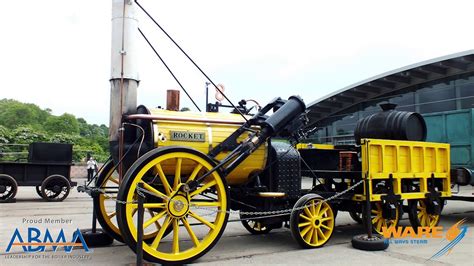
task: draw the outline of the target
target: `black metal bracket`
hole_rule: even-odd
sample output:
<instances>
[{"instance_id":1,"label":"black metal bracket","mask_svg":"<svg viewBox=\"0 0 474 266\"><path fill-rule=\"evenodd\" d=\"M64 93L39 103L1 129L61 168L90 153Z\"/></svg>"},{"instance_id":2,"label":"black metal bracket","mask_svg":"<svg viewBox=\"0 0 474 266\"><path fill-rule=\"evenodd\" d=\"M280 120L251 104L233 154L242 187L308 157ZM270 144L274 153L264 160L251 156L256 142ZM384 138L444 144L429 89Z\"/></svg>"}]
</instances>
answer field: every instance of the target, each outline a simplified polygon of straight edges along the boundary
<instances>
[{"instance_id":1,"label":"black metal bracket","mask_svg":"<svg viewBox=\"0 0 474 266\"><path fill-rule=\"evenodd\" d=\"M399 202L401 199L401 195L395 195L394 191L393 186L394 181L392 172L389 175L388 182L387 182L385 187L386 191L386 195L382 195L381 197L383 205L382 212L382 216L387 219L392 219L396 218L396 214Z\"/></svg>"}]
</instances>

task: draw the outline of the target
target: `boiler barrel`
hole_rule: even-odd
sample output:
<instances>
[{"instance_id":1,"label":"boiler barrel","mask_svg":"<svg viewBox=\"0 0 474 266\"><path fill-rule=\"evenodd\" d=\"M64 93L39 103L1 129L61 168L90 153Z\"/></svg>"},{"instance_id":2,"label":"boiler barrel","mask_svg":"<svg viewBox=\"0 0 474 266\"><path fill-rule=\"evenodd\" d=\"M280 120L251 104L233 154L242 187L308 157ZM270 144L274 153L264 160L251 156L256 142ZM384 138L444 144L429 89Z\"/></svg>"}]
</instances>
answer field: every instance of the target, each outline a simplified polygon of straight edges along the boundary
<instances>
[{"instance_id":1,"label":"boiler barrel","mask_svg":"<svg viewBox=\"0 0 474 266\"><path fill-rule=\"evenodd\" d=\"M383 111L369 116L362 119L357 123L354 133L355 139L358 144L360 144L360 140L365 138L401 140L422 141L426 140L427 132L426 124L423 118L419 113L393 110L396 105L392 104L380 104Z\"/></svg>"}]
</instances>

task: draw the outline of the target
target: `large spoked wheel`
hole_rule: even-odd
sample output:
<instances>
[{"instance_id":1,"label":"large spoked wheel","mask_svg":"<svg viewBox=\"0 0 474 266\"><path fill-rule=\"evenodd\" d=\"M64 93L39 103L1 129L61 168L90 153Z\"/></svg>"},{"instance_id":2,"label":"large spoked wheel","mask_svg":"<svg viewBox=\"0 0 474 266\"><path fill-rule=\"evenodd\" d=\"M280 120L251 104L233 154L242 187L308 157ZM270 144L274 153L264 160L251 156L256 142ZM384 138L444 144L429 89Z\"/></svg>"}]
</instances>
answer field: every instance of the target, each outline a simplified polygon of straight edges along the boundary
<instances>
[{"instance_id":1,"label":"large spoked wheel","mask_svg":"<svg viewBox=\"0 0 474 266\"><path fill-rule=\"evenodd\" d=\"M111 161L104 165L100 173L96 182L96 186L100 189L106 193L100 193L99 197L94 197L94 205L97 206L95 210L97 219L103 230L109 235L120 242L124 242L119 229L118 224L116 217L116 200L119 187L119 176L112 161Z\"/></svg>"},{"instance_id":2,"label":"large spoked wheel","mask_svg":"<svg viewBox=\"0 0 474 266\"><path fill-rule=\"evenodd\" d=\"M16 180L12 177L8 175L4 174L0 174L0 202L7 202L13 199L16 195L18 187Z\"/></svg>"},{"instance_id":3,"label":"large spoked wheel","mask_svg":"<svg viewBox=\"0 0 474 266\"><path fill-rule=\"evenodd\" d=\"M65 177L61 175L51 175L44 180L41 185L41 190L43 199L50 201L62 201L67 198L70 191L70 185L69 180Z\"/></svg>"},{"instance_id":4,"label":"large spoked wheel","mask_svg":"<svg viewBox=\"0 0 474 266\"><path fill-rule=\"evenodd\" d=\"M96 183L96 186L104 193L100 193L98 197L94 197L94 203L97 207L95 210L97 219L103 230L117 241L124 242L118 225L116 213L116 202L119 186L119 176L114 163L110 160L102 169L98 176ZM161 226L157 223L154 223L154 230L150 230L144 235L144 239L147 240L153 238L157 233ZM144 219L150 218L155 215L154 208L145 209ZM137 211L132 214L136 215Z\"/></svg>"},{"instance_id":5,"label":"large spoked wheel","mask_svg":"<svg viewBox=\"0 0 474 266\"><path fill-rule=\"evenodd\" d=\"M398 226L399 220L401 216L401 209L400 204L397 203L395 206L395 218L384 218L384 208L389 208L381 202L371 202L371 224L374 231L381 235L383 234L383 228L395 227ZM366 208L364 203L362 212L363 218L363 222L367 229Z\"/></svg>"},{"instance_id":6,"label":"large spoked wheel","mask_svg":"<svg viewBox=\"0 0 474 266\"><path fill-rule=\"evenodd\" d=\"M240 216L241 222L245 229L251 233L251 234L258 235L265 234L269 233L272 229L260 221L249 218L244 215L240 214Z\"/></svg>"},{"instance_id":7,"label":"large spoked wheel","mask_svg":"<svg viewBox=\"0 0 474 266\"><path fill-rule=\"evenodd\" d=\"M316 194L307 194L299 199L293 208L290 218L290 228L293 236L300 245L305 248L317 248L323 246L330 238L334 230L335 220L333 209L327 202L323 202L324 199L320 196Z\"/></svg>"},{"instance_id":8,"label":"large spoked wheel","mask_svg":"<svg viewBox=\"0 0 474 266\"><path fill-rule=\"evenodd\" d=\"M119 190L118 199L128 203L124 204L117 204L117 217L120 230L125 241L135 252L137 241L137 223L133 216L137 209L137 204L133 203L137 194L136 190L138 183L143 183L145 199L144 207L153 211L153 217L144 219L143 227L145 234L152 224L157 223L160 227L155 237L149 241L143 241L143 255L146 260L166 264L183 264L196 259L203 255L215 245L224 231L228 218L228 208L226 184L217 171L204 178L195 191L185 192L182 188L185 183L203 175L216 165L205 155L193 149L178 147L167 147L159 148L149 152L136 161L128 171ZM167 231L171 228L171 233L166 237Z\"/></svg>"},{"instance_id":9,"label":"large spoked wheel","mask_svg":"<svg viewBox=\"0 0 474 266\"><path fill-rule=\"evenodd\" d=\"M427 227L432 228L438 225L440 218L440 214L436 214L431 211L428 205L427 199L417 199L413 200L409 200L408 205L408 211L410 223L415 230L419 227ZM441 202L437 202L440 204L441 209Z\"/></svg>"}]
</instances>

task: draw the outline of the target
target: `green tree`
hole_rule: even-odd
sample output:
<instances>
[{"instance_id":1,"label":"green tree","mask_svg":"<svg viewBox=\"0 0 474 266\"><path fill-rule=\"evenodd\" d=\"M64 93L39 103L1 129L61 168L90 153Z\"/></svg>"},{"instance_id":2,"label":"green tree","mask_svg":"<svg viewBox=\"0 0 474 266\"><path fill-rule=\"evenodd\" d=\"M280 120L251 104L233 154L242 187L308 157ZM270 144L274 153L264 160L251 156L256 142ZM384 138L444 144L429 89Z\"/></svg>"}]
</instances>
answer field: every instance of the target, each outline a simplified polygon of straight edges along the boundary
<instances>
[{"instance_id":1,"label":"green tree","mask_svg":"<svg viewBox=\"0 0 474 266\"><path fill-rule=\"evenodd\" d=\"M47 132L52 133L76 134L80 134L80 129L79 124L77 120L74 116L74 115L69 114L65 113L63 115L59 116L51 116L47 118L45 123L44 124L44 128Z\"/></svg>"}]
</instances>

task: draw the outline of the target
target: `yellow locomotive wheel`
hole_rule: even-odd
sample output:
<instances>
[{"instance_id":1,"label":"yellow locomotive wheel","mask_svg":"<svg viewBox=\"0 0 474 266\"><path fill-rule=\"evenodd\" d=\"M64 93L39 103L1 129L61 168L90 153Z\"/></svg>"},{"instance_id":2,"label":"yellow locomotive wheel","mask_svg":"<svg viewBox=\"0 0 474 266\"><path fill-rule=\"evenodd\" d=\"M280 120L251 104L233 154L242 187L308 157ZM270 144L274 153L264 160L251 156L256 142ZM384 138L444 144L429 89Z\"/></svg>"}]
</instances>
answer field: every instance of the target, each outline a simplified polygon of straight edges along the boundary
<instances>
[{"instance_id":1,"label":"yellow locomotive wheel","mask_svg":"<svg viewBox=\"0 0 474 266\"><path fill-rule=\"evenodd\" d=\"M125 241L135 252L137 243L137 220L133 216L137 209L136 199L138 183L143 184L145 199L144 207L152 210L154 214L151 218L144 218L144 232L152 223L158 224L161 228L152 239L143 242L143 255L146 260L166 264L182 264L194 260L203 255L215 245L224 231L228 218L227 185L216 170L202 181L195 190L187 192L182 188L185 183L205 174L215 166L214 162L204 154L193 149L181 147L166 147L153 150L144 155L135 162L128 171L119 190L118 199L128 203L124 204L117 204L117 217L120 230Z\"/></svg>"},{"instance_id":2,"label":"yellow locomotive wheel","mask_svg":"<svg viewBox=\"0 0 474 266\"><path fill-rule=\"evenodd\" d=\"M415 230L419 227L428 227L432 228L437 226L440 220L440 214L430 213L428 205L427 199L415 199L408 202L409 211L408 211L410 223Z\"/></svg>"},{"instance_id":3,"label":"yellow locomotive wheel","mask_svg":"<svg viewBox=\"0 0 474 266\"><path fill-rule=\"evenodd\" d=\"M98 188L105 192L100 194L99 197L95 198L97 207L96 214L97 219L103 230L117 241L124 242L118 224L116 214L116 202L119 185L119 175L112 160L104 165L98 176L96 183ZM144 239L150 239L155 236L160 228L159 224L155 224L155 230L150 230L144 237ZM150 209L146 209L144 218L154 216L154 212Z\"/></svg>"},{"instance_id":4,"label":"yellow locomotive wheel","mask_svg":"<svg viewBox=\"0 0 474 266\"><path fill-rule=\"evenodd\" d=\"M401 209L399 204L397 203L395 207L395 216L393 219L385 218L383 215L383 208L386 208L382 202L371 202L371 222L373 230L379 234L383 235L383 228L395 227L398 226L399 220L401 216ZM362 213L364 226L366 223L366 216L365 205L364 203Z\"/></svg>"},{"instance_id":5,"label":"yellow locomotive wheel","mask_svg":"<svg viewBox=\"0 0 474 266\"><path fill-rule=\"evenodd\" d=\"M335 220L334 212L329 203L323 201L324 199L320 196L316 194L307 194L298 200L294 207L290 217L290 228L293 236L302 247L307 248L317 248L323 246L331 237L334 230Z\"/></svg>"}]
</instances>

